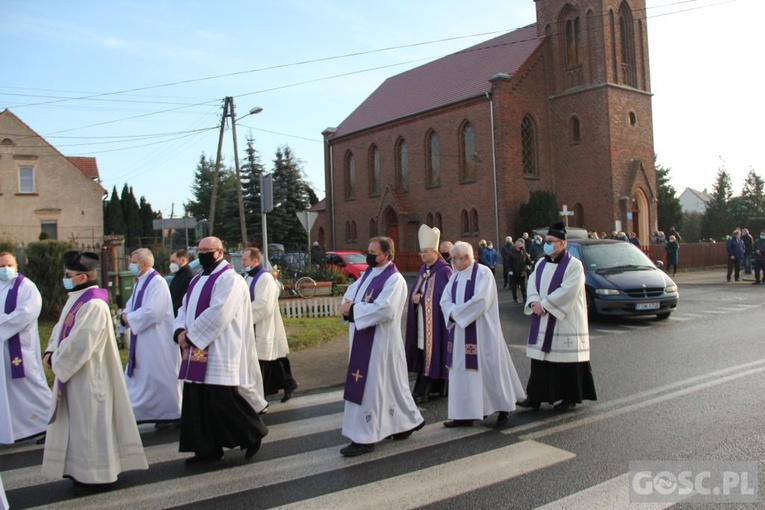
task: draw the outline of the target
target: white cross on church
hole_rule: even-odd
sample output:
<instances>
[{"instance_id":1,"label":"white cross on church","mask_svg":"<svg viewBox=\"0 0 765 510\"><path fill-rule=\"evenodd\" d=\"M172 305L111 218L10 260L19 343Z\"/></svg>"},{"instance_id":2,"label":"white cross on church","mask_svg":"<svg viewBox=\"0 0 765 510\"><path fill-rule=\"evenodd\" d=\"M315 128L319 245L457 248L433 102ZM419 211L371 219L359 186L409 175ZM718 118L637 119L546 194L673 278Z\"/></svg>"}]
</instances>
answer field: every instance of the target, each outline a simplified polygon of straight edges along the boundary
<instances>
[{"instance_id":1,"label":"white cross on church","mask_svg":"<svg viewBox=\"0 0 765 510\"><path fill-rule=\"evenodd\" d=\"M566 204L564 204L561 211L559 211L559 215L563 217L566 227L568 227L568 220L569 216L573 216L574 215L574 211L569 211Z\"/></svg>"}]
</instances>

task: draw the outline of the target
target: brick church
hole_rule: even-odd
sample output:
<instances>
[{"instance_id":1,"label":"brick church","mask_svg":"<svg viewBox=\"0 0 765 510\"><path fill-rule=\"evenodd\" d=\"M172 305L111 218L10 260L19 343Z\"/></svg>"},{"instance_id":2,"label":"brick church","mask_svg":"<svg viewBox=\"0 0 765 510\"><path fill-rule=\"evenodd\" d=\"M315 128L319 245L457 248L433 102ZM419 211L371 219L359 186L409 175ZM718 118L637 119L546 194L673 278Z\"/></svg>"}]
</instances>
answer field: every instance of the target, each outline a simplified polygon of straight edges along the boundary
<instances>
[{"instance_id":1,"label":"brick church","mask_svg":"<svg viewBox=\"0 0 765 510\"><path fill-rule=\"evenodd\" d=\"M498 246L507 234L516 237L519 206L536 190L551 190L557 197L559 209L574 212L567 216L569 225L600 231L635 231L644 245L657 224L657 188L655 172L645 0L535 0L537 22L387 79L337 127L325 129L325 174L327 195L318 236L327 249L366 250L368 238L377 234L392 236L399 251L417 251L417 231L421 223L439 227L448 241L464 240L476 246L480 239L493 240Z\"/></svg>"}]
</instances>

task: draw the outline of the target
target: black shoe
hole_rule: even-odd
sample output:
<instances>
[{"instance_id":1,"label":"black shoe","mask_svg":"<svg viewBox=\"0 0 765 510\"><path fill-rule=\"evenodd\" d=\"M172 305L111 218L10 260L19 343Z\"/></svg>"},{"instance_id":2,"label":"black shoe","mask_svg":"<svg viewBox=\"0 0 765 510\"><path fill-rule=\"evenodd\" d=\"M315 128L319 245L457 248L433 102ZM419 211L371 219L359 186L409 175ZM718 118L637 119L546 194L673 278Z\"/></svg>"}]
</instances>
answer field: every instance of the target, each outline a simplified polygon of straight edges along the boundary
<instances>
[{"instance_id":1,"label":"black shoe","mask_svg":"<svg viewBox=\"0 0 765 510\"><path fill-rule=\"evenodd\" d=\"M344 457L354 457L362 455L374 451L374 444L362 444L351 442L349 445L341 449L340 452Z\"/></svg>"},{"instance_id":2,"label":"black shoe","mask_svg":"<svg viewBox=\"0 0 765 510\"><path fill-rule=\"evenodd\" d=\"M515 295L513 298L513 301L517 303L518 301L517 297Z\"/></svg>"},{"instance_id":3,"label":"black shoe","mask_svg":"<svg viewBox=\"0 0 765 510\"><path fill-rule=\"evenodd\" d=\"M509 420L509 412L505 411L500 411L498 414L496 422L496 426L502 426L506 424Z\"/></svg>"},{"instance_id":4,"label":"black shoe","mask_svg":"<svg viewBox=\"0 0 765 510\"><path fill-rule=\"evenodd\" d=\"M575 402L565 399L560 402L554 405L554 409L561 410L570 410L575 408L576 404L576 402Z\"/></svg>"},{"instance_id":5,"label":"black shoe","mask_svg":"<svg viewBox=\"0 0 765 510\"><path fill-rule=\"evenodd\" d=\"M516 402L516 405L520 407L533 409L536 410L540 409L541 405L541 403L536 401L531 400L527 398L522 401L520 401Z\"/></svg>"},{"instance_id":6,"label":"black shoe","mask_svg":"<svg viewBox=\"0 0 765 510\"><path fill-rule=\"evenodd\" d=\"M295 382L294 386L288 391L285 390L283 398L281 400L282 404L288 401L292 398L293 394L297 389L299 387L299 383Z\"/></svg>"},{"instance_id":7,"label":"black shoe","mask_svg":"<svg viewBox=\"0 0 765 510\"><path fill-rule=\"evenodd\" d=\"M758 285L762 282L756 281L755 281L751 284L756 285Z\"/></svg>"},{"instance_id":8,"label":"black shoe","mask_svg":"<svg viewBox=\"0 0 765 510\"><path fill-rule=\"evenodd\" d=\"M214 462L221 460L223 458L224 454L222 450L220 450L211 454L204 455L196 454L192 457L188 458L184 461L187 465L196 464L202 464Z\"/></svg>"},{"instance_id":9,"label":"black shoe","mask_svg":"<svg viewBox=\"0 0 765 510\"><path fill-rule=\"evenodd\" d=\"M252 458L259 450L261 446L262 442L262 438L259 438L258 440L247 448L245 453L244 460L248 460Z\"/></svg>"},{"instance_id":10,"label":"black shoe","mask_svg":"<svg viewBox=\"0 0 765 510\"><path fill-rule=\"evenodd\" d=\"M410 437L412 433L420 430L425 426L425 419L421 423L412 429L408 431L403 432L391 435L389 438L395 440L404 440Z\"/></svg>"},{"instance_id":11,"label":"black shoe","mask_svg":"<svg viewBox=\"0 0 765 510\"><path fill-rule=\"evenodd\" d=\"M447 421L443 423L443 426L447 428L469 427L473 426L475 420L469 419L456 419L454 420Z\"/></svg>"}]
</instances>

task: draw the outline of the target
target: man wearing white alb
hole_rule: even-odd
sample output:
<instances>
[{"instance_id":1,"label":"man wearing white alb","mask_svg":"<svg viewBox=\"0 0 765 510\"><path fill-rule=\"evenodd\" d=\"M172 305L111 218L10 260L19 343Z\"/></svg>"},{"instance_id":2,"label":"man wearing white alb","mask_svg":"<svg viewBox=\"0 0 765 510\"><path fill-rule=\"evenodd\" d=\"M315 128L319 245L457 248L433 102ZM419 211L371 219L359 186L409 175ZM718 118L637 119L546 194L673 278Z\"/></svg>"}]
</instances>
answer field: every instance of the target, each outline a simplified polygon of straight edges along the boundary
<instances>
[{"instance_id":1,"label":"man wearing white alb","mask_svg":"<svg viewBox=\"0 0 765 510\"><path fill-rule=\"evenodd\" d=\"M409 386L407 366L401 329L401 319L407 299L407 284L393 262L395 252L393 240L386 237L376 237L370 240L367 257L368 269L361 278L347 289L340 307L340 312L350 323L350 353L344 393L345 404L342 434L351 439L352 443L341 449L341 455L353 457L374 451L374 444L386 438L405 439L424 425L424 419L415 405Z\"/></svg>"},{"instance_id":2,"label":"man wearing white alb","mask_svg":"<svg viewBox=\"0 0 765 510\"><path fill-rule=\"evenodd\" d=\"M46 431L52 394L47 384L42 365L37 321L41 311L42 299L36 285L19 273L15 256L3 251L0 255L0 444L11 444L15 441L42 434Z\"/></svg>"},{"instance_id":3,"label":"man wearing white alb","mask_svg":"<svg viewBox=\"0 0 765 510\"><path fill-rule=\"evenodd\" d=\"M451 258L455 271L443 292L440 302L448 329L452 329L452 348L448 349L447 360L449 371L448 421L443 423L447 428L469 426L494 412L498 412L497 425L505 424L518 399L525 398L525 393L512 361L502 333L499 315L495 277L490 269L473 261L473 248L467 242L456 242L451 251Z\"/></svg>"},{"instance_id":4,"label":"man wearing white alb","mask_svg":"<svg viewBox=\"0 0 765 510\"><path fill-rule=\"evenodd\" d=\"M122 326L130 328L131 333L126 370L126 385L137 422L159 422L180 420L181 412L181 387L177 376L181 362L181 355L177 345L173 341L173 306L170 292L166 282L153 267L155 258L148 248L139 248L132 253L129 269L138 278L121 318Z\"/></svg>"}]
</instances>

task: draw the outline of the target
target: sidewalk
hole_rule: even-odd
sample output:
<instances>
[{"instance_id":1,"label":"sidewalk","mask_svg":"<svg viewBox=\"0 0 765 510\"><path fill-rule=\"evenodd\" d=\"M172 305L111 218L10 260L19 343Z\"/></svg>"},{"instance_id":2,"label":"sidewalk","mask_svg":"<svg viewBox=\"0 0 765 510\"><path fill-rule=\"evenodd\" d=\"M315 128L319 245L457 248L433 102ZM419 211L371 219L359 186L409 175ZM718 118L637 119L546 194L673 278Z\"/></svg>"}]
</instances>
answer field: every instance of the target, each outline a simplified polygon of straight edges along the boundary
<instances>
[{"instance_id":1,"label":"sidewalk","mask_svg":"<svg viewBox=\"0 0 765 510\"><path fill-rule=\"evenodd\" d=\"M294 352L289 355L293 372L300 385L296 396L303 394L331 388L338 389L344 384L349 350L349 341L346 334L317 348ZM673 279L677 283L681 290L683 285L720 285L727 284L725 278L727 269L723 266L719 267L687 270L680 270ZM752 275L742 275L742 281L729 284L748 284L754 280ZM273 404L278 405L277 399Z\"/></svg>"}]
</instances>

